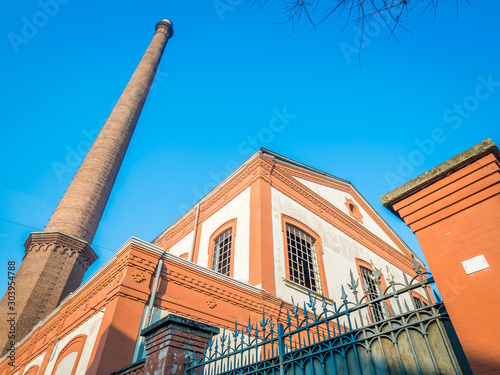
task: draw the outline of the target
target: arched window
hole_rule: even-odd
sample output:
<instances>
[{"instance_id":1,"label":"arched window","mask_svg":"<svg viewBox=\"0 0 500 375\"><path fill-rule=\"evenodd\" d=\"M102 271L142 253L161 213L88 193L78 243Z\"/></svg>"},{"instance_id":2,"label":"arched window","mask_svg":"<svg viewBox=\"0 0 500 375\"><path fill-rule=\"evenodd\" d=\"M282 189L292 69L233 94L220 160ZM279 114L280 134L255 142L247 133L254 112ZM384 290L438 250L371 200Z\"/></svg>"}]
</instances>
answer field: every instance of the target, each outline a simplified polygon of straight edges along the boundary
<instances>
[{"instance_id":1,"label":"arched window","mask_svg":"<svg viewBox=\"0 0 500 375\"><path fill-rule=\"evenodd\" d=\"M327 289L322 256L322 248L319 236L310 228L296 219L286 215L282 215L283 228L285 245L285 256L286 278L294 283L299 285L319 294L323 294L328 297Z\"/></svg>"},{"instance_id":2,"label":"arched window","mask_svg":"<svg viewBox=\"0 0 500 375\"><path fill-rule=\"evenodd\" d=\"M214 245L214 249L212 265L212 269L229 277L230 273L230 267L232 254L232 228L230 228L225 231L215 240Z\"/></svg>"},{"instance_id":3,"label":"arched window","mask_svg":"<svg viewBox=\"0 0 500 375\"><path fill-rule=\"evenodd\" d=\"M60 352L56 361L52 375L75 375L78 365L85 343L87 335L78 335L71 340Z\"/></svg>"},{"instance_id":4,"label":"arched window","mask_svg":"<svg viewBox=\"0 0 500 375\"><path fill-rule=\"evenodd\" d=\"M209 260L208 267L224 275L232 277L234 270L234 239L236 231L236 219L232 219L222 225L214 232L210 238Z\"/></svg>"}]
</instances>

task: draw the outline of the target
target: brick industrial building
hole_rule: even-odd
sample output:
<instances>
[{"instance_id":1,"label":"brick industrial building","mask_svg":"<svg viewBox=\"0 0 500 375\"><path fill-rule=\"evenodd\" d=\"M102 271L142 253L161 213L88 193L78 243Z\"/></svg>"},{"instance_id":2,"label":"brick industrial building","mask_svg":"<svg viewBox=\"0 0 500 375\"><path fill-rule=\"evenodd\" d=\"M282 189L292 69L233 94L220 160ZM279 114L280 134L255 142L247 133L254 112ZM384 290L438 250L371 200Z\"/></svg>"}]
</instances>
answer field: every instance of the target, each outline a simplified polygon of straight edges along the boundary
<instances>
[{"instance_id":1,"label":"brick industrial building","mask_svg":"<svg viewBox=\"0 0 500 375\"><path fill-rule=\"evenodd\" d=\"M4 355L0 363L0 373L20 375L49 374L109 374L116 371L122 374L180 373L193 351L200 353L212 335L227 327L234 327L236 322L258 321L263 312L280 324L287 324L287 312L294 309L294 302L305 303L313 299L336 307L334 299L358 298L356 284L362 285L361 304L366 314L360 317L370 328L386 320L390 322L405 313L400 304L411 305L420 312L437 305L431 295L419 260L349 182L263 149L254 154L194 206L150 243L134 238L127 241L105 265L80 286L84 274L97 256L90 246L167 42L173 35L172 22L165 20L158 23L153 39L119 100L43 232L32 233L26 241L26 255L17 273L16 330L19 341L13 350L7 335L2 335L0 342ZM437 174L433 178L388 195L384 200L385 205L406 220L408 197L423 186L432 191L431 183L438 183ZM493 186L498 179L498 149L491 145L479 154L488 164ZM453 359L441 364L430 348L429 366L436 368L458 368ZM440 269L438 256L431 261L437 282L449 271ZM460 326L457 331L470 362L467 334ZM466 320L466 315L453 307L449 314L459 322ZM439 244L441 227L423 243ZM396 285L407 285L404 295L390 294ZM0 305L1 313L6 315L9 301L6 293ZM464 159L452 165L454 173L467 164ZM352 292L346 292L341 284L351 279ZM416 368L424 368L423 361L414 353ZM421 283L413 289L407 279L416 280L416 273ZM470 350L482 348L490 341L485 341L472 345ZM335 335L342 334L341 324L335 323ZM482 226L477 222L486 237L492 228ZM469 257L468 246L460 254L460 259ZM10 329L3 319L0 326L3 333ZM480 203L497 198L497 193L484 198ZM430 228L440 219L430 221L424 228ZM490 267L495 267L492 252ZM475 182L473 174L467 186ZM399 365L404 365L398 352ZM384 359L386 368L391 359Z\"/></svg>"}]
</instances>

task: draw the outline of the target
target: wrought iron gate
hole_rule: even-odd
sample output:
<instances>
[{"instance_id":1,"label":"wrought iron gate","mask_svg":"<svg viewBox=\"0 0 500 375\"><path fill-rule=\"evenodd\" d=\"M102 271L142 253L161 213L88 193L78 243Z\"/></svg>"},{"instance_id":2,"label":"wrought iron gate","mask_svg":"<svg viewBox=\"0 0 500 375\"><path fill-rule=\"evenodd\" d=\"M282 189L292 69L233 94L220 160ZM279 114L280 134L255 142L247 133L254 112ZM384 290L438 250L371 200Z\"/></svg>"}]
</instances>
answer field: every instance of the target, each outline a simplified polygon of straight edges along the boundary
<instances>
[{"instance_id":1,"label":"wrought iron gate","mask_svg":"<svg viewBox=\"0 0 500 375\"><path fill-rule=\"evenodd\" d=\"M220 336L210 341L203 354L194 354L185 371L187 375L251 374L310 375L323 374L405 374L471 374L469 367L442 302L437 298L433 298L430 286L433 282L430 274L421 272L420 266L414 261L415 277L411 280L404 274L404 283L396 283L391 275L388 279L388 287L383 291L381 281L381 273L374 268L370 276L376 285L377 293L373 293L373 284L364 283L364 294L359 295L359 279L355 279L351 270L351 280L347 285L353 297L351 302L342 285L341 303L329 302L323 297L319 299L309 294L309 301L300 308L296 303L287 313L286 321L278 323L263 313L261 321L253 323L249 320L247 325L240 328L237 323L232 332L224 331Z\"/></svg>"}]
</instances>

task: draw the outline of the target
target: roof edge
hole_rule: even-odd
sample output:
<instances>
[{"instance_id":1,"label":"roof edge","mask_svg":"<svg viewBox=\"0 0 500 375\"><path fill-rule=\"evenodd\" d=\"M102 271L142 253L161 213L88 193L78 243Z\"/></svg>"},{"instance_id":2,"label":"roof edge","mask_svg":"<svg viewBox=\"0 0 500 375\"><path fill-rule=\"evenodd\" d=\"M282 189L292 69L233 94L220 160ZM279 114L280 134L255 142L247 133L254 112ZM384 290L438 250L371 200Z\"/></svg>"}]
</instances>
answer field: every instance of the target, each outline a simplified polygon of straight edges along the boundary
<instances>
[{"instance_id":1,"label":"roof edge","mask_svg":"<svg viewBox=\"0 0 500 375\"><path fill-rule=\"evenodd\" d=\"M154 238L151 242L151 244L155 244L159 239L178 224L196 209L197 205L207 199L214 194L249 164L259 155L266 155L271 157L274 159L288 164L317 174L339 182L353 186L349 181L337 177L321 171L304 164L300 163L269 150L262 147L250 156L233 171L221 181L185 212Z\"/></svg>"},{"instance_id":2,"label":"roof edge","mask_svg":"<svg viewBox=\"0 0 500 375\"><path fill-rule=\"evenodd\" d=\"M314 168L307 165L286 157L267 149L261 147L259 151L264 155L268 155L279 161L289 164L308 171L312 172L336 181L351 185L350 181L343 179Z\"/></svg>"}]
</instances>

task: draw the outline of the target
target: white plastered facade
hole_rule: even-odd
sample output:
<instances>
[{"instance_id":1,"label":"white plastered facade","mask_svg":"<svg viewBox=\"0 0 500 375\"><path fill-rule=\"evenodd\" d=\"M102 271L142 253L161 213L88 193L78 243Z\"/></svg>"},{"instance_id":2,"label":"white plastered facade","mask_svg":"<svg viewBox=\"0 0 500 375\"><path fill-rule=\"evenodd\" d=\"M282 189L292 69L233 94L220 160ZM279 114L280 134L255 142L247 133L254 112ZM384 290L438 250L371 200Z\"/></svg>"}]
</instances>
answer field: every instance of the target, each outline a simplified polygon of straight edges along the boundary
<instances>
[{"instance_id":1,"label":"white plastered facade","mask_svg":"<svg viewBox=\"0 0 500 375\"><path fill-rule=\"evenodd\" d=\"M55 347L46 369L45 374L52 374L56 362L59 354L64 347L75 337L82 334L87 336L85 342L75 375L84 375L88 366L91 355L95 344L102 319L104 314L102 312L98 312L84 323L58 342Z\"/></svg>"},{"instance_id":2,"label":"white plastered facade","mask_svg":"<svg viewBox=\"0 0 500 375\"><path fill-rule=\"evenodd\" d=\"M301 303L306 300L306 294L289 286L284 280L286 275L285 268L285 245L282 230L282 214L290 216L308 226L320 236L322 244L324 266L329 297L339 302L342 284L347 294L349 290L346 284L350 282L350 271L352 270L354 277L358 278L356 257L367 262L373 261L375 267L381 270L385 278L388 274L387 270L394 276L396 281L403 282L402 271L355 240L298 203L272 187L272 206L273 240L275 267L275 281L277 297L289 302L293 301ZM361 284L358 290L362 293Z\"/></svg>"},{"instance_id":3,"label":"white plastered facade","mask_svg":"<svg viewBox=\"0 0 500 375\"><path fill-rule=\"evenodd\" d=\"M344 213L349 215L348 209L345 204L346 198L351 199L356 203L362 215L363 226L388 244L395 248L396 250L401 251L394 242L363 208L357 200L352 196L349 193L337 190L333 188L322 185L299 178L296 179L318 194L327 200Z\"/></svg>"},{"instance_id":4,"label":"white plastered facade","mask_svg":"<svg viewBox=\"0 0 500 375\"><path fill-rule=\"evenodd\" d=\"M198 259L197 263L202 266L208 267L209 250L211 245L210 238L215 231L222 225L230 220L235 219L237 223L236 234L233 238L234 244L234 268L235 266L234 278L247 284L249 280L249 256L250 200L250 187L248 187L206 220L202 221Z\"/></svg>"}]
</instances>

